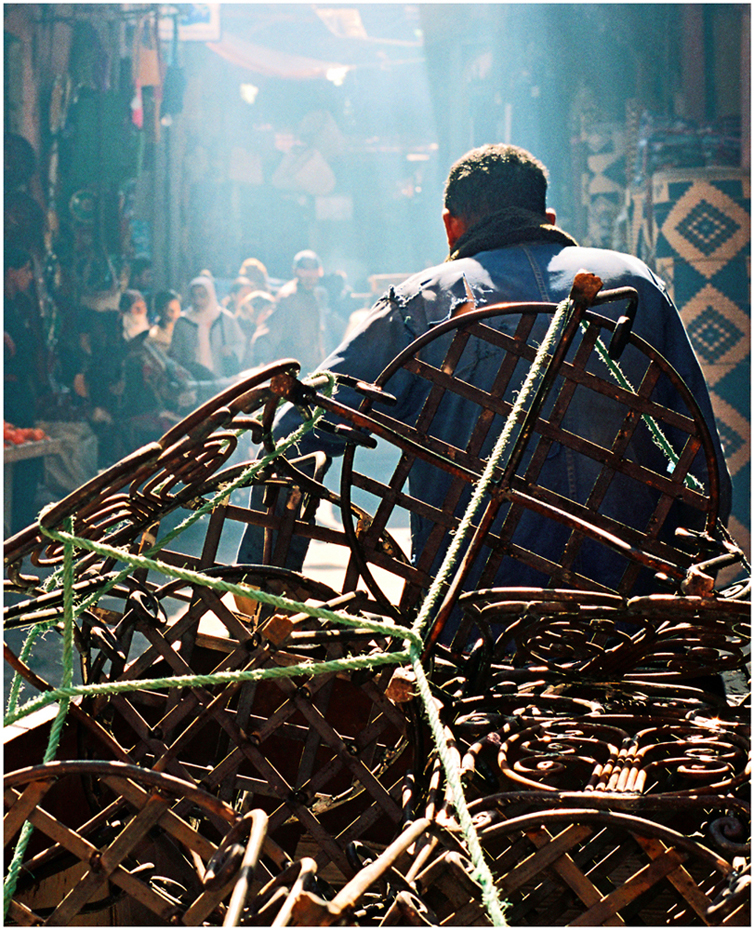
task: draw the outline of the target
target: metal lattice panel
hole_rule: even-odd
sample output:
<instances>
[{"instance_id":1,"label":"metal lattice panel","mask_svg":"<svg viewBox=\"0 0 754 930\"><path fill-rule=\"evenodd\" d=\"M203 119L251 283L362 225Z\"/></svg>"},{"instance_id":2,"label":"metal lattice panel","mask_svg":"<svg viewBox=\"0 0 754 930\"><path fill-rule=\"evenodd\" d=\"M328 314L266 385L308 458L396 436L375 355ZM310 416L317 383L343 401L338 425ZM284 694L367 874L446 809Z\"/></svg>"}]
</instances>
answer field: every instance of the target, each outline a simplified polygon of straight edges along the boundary
<instances>
[{"instance_id":1,"label":"metal lattice panel","mask_svg":"<svg viewBox=\"0 0 754 930\"><path fill-rule=\"evenodd\" d=\"M302 384L295 361L279 361L209 402L155 443L108 470L43 515L45 528L63 530L71 517L76 538L119 546L127 556L150 550L171 515L194 511L240 476L246 465L229 465L242 428L269 453L274 411L282 398L309 412L319 405L346 445L339 496L322 485L323 455L275 460L245 480L261 506L225 500L208 509L199 551L183 551L180 538L159 552L162 571L136 565L99 601L77 614L73 634L85 683L111 690L72 700L56 762L40 764L53 715L48 711L6 735L6 750L22 769L5 777L6 843L14 844L26 819L34 826L7 917L18 924L57 925L88 919L126 925L486 925L490 890L476 873L444 766L455 765L495 884L513 924L748 924L749 726L743 710L714 688L720 673L747 671L749 591L715 592L714 570L740 554L717 535L718 483L713 445L699 409L680 378L650 346L586 307L627 294L586 295L575 290L577 308L515 433L436 618L423 658L445 741L434 746L410 668L375 665L401 643L390 624L411 622L509 414L555 309L552 305L509 305L468 312L435 327L394 360L373 386L342 377L333 400L320 383ZM22 558L45 568L62 564L63 546L32 526L5 545L10 589L25 599L5 609L6 628L63 618L65 592L21 573ZM292 554L311 539L341 548L349 561L342 583L324 584L286 566ZM74 604L115 580L118 559L78 547L74 554ZM224 535L239 524L259 527L262 553L259 565L224 565L220 555ZM366 665L260 680L218 681L213 675L278 671L348 657ZM359 446L373 444L374 436L398 448L399 460L388 479L363 468ZM413 519L415 551L410 559L387 528L399 510ZM52 687L6 646L6 660L40 695ZM263 603L208 583L243 584L299 605ZM596 347L607 341L633 387L617 382ZM361 624L351 628L305 612L307 607L346 611ZM344 529L314 521L320 500L336 509ZM678 460L671 469L649 432L659 426ZM380 584L378 568L405 582L401 595ZM512 564L521 585L497 587L500 571ZM561 456L575 467L567 489L558 482ZM189 580L167 578L165 566L199 572ZM641 500L628 514L619 506L626 493ZM455 636L436 642L452 614ZM398 397L395 417L386 412L390 391ZM372 498L373 506L355 505L356 491Z\"/></svg>"}]
</instances>

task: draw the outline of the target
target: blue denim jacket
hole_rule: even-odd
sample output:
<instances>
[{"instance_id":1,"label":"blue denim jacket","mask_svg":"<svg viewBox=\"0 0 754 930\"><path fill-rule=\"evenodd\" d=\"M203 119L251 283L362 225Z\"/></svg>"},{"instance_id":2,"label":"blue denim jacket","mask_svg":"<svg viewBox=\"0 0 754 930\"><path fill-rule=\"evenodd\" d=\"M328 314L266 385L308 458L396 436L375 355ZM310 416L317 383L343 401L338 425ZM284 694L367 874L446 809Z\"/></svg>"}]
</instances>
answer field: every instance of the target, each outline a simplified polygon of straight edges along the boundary
<instances>
[{"instance_id":1,"label":"blue denim jacket","mask_svg":"<svg viewBox=\"0 0 754 930\"><path fill-rule=\"evenodd\" d=\"M640 259L612 251L546 243L528 243L488 251L430 268L413 276L379 300L357 331L322 363L321 368L373 382L395 356L419 336L450 317L457 308L469 302L468 288L478 308L502 302L559 302L569 295L575 274L584 269L602 278L604 290L629 286L639 291L639 302L633 330L666 357L691 390L712 433L720 474L720 515L725 523L730 511L730 480L716 427L705 380L678 313L662 283ZM542 472L546 487L583 503L595 476L587 461L574 467L567 450L555 445ZM585 392L584 399L571 404L564 426L578 419L577 433L602 445L609 445L616 430L595 392ZM409 423L415 418L426 393L410 373L400 370L384 387L399 399L389 415ZM411 491L433 506L442 507L448 480L435 468L418 462L411 473ZM634 513L643 509L642 490L632 481L627 491L618 480L606 499L603 512L630 525ZM456 399L437 435L463 447L466 427L473 415ZM541 585L546 582L538 573L506 559L495 580L498 585ZM621 568L600 546L588 575L612 587ZM313 431L300 442L300 454L320 449L337 456L343 449L336 437ZM469 371L456 373L472 383L484 384L498 370L499 358L475 358ZM259 561L260 533L250 526L240 546L239 561ZM521 526L519 538L524 545L542 535L542 521L528 514ZM425 521L412 516L412 549L420 553L431 526ZM300 424L298 412L288 407L279 417L275 434L285 436ZM643 449L640 444L629 452L639 461L658 468L657 449L649 443ZM343 402L357 407L362 399L343 387L336 396ZM599 306L598 313L616 319L622 308L618 303ZM547 521L547 532L553 535L551 553L555 558L560 544L557 528ZM693 526L695 514L679 514L676 525ZM445 347L438 345L434 354L430 344L429 362L437 364ZM511 318L501 317L494 325L500 327L512 326ZM621 365L631 379L629 352Z\"/></svg>"}]
</instances>

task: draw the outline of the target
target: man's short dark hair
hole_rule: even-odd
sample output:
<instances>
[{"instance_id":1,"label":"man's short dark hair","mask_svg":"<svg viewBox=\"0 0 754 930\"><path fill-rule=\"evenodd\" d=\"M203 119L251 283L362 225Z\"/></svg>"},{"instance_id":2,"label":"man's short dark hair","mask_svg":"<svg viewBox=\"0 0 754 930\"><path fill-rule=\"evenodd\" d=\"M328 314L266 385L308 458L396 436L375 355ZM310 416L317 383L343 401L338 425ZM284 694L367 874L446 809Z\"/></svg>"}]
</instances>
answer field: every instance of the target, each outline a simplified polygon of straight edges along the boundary
<instances>
[{"instance_id":1,"label":"man's short dark hair","mask_svg":"<svg viewBox=\"0 0 754 930\"><path fill-rule=\"evenodd\" d=\"M521 147L505 144L486 144L468 152L452 165L446 183L444 193L444 205L452 215L472 225L487 216L509 207L525 209L541 215L545 215L548 172L543 163Z\"/></svg>"},{"instance_id":2,"label":"man's short dark hair","mask_svg":"<svg viewBox=\"0 0 754 930\"><path fill-rule=\"evenodd\" d=\"M180 295L174 290L168 289L166 290L158 291L153 298L153 309L154 313L157 318L162 318L164 312L168 305L174 300L180 301Z\"/></svg>"}]
</instances>

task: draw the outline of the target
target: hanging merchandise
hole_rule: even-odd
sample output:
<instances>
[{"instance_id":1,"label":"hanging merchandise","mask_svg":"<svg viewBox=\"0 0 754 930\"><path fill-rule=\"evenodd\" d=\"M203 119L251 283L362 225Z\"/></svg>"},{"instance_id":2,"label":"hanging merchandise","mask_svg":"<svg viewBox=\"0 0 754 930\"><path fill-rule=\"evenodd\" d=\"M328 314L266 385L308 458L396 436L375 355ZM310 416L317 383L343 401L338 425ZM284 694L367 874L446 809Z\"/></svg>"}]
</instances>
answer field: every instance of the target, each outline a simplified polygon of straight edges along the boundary
<instances>
[{"instance_id":1,"label":"hanging merchandise","mask_svg":"<svg viewBox=\"0 0 754 930\"><path fill-rule=\"evenodd\" d=\"M118 275L110 258L102 248L91 244L88 249L77 258L74 270L81 296L81 305L98 312L118 310L120 295Z\"/></svg>"},{"instance_id":2,"label":"hanging merchandise","mask_svg":"<svg viewBox=\"0 0 754 930\"><path fill-rule=\"evenodd\" d=\"M65 128L58 136L58 164L59 188L58 201L61 205L69 202L72 195L82 188L91 189L110 184L118 184L137 174L138 156L138 134L129 117L128 103L130 91L126 86L125 91L119 89L103 92L82 88L70 106Z\"/></svg>"},{"instance_id":3,"label":"hanging merchandise","mask_svg":"<svg viewBox=\"0 0 754 930\"><path fill-rule=\"evenodd\" d=\"M159 124L164 70L161 55L156 16L148 14L139 20L135 31L133 55L133 71L135 86L134 98L131 103L133 123L141 130L144 126L144 99L143 88L149 87L153 88L154 109L154 132L155 140L159 140Z\"/></svg>"},{"instance_id":4,"label":"hanging merchandise","mask_svg":"<svg viewBox=\"0 0 754 930\"><path fill-rule=\"evenodd\" d=\"M66 124L68 109L71 98L72 86L70 76L58 76L54 80L50 95L49 110L49 122L50 144L47 162L47 205L44 236L45 250L44 273L48 292L53 293L60 284L60 269L55 249L60 230L60 220L57 208L59 193L59 178L60 160L59 137Z\"/></svg>"},{"instance_id":5,"label":"hanging merchandise","mask_svg":"<svg viewBox=\"0 0 754 930\"><path fill-rule=\"evenodd\" d=\"M183 68L177 64L178 50L178 18L176 14L173 18L169 63L166 70L162 92L162 117L165 125L172 121L172 116L181 113L183 106L183 98L186 87L186 79Z\"/></svg>"},{"instance_id":6,"label":"hanging merchandise","mask_svg":"<svg viewBox=\"0 0 754 930\"><path fill-rule=\"evenodd\" d=\"M183 98L186 86L186 79L183 68L171 63L167 68L165 78L161 111L163 116L171 116L179 114L182 110L183 104Z\"/></svg>"},{"instance_id":7,"label":"hanging merchandise","mask_svg":"<svg viewBox=\"0 0 754 930\"><path fill-rule=\"evenodd\" d=\"M62 326L62 321L57 302L57 295L61 285L61 269L56 251L57 243L60 233L60 220L57 209L59 172L59 134L65 125L72 86L70 76L56 75L50 92L48 117L49 139L46 180L47 195L43 236L44 250L41 273L38 283L38 294L44 330L44 341L50 353L50 374L54 371L57 361L55 353Z\"/></svg>"},{"instance_id":8,"label":"hanging merchandise","mask_svg":"<svg viewBox=\"0 0 754 930\"><path fill-rule=\"evenodd\" d=\"M69 61L69 68L72 81L76 87L85 87L93 90L104 91L110 89L110 56L97 28L92 21L77 20L74 24Z\"/></svg>"},{"instance_id":9,"label":"hanging merchandise","mask_svg":"<svg viewBox=\"0 0 754 930\"><path fill-rule=\"evenodd\" d=\"M92 249L87 254L80 257L76 264L76 273L80 288L83 294L88 295L99 294L117 290L118 278L109 256L102 249Z\"/></svg>"},{"instance_id":10,"label":"hanging merchandise","mask_svg":"<svg viewBox=\"0 0 754 930\"><path fill-rule=\"evenodd\" d=\"M69 202L69 209L71 216L75 222L85 226L93 226L96 219L97 205L97 196L93 191L86 189L82 189L73 194Z\"/></svg>"}]
</instances>

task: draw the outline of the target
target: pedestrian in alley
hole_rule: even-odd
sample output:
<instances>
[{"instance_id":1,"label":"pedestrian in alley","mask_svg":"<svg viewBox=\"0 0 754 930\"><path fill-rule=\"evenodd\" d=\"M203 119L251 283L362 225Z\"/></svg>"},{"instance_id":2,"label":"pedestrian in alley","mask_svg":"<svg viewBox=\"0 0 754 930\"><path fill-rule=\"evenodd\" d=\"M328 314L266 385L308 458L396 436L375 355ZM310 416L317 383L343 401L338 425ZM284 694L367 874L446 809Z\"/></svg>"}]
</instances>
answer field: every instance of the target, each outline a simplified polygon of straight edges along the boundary
<instances>
[{"instance_id":1,"label":"pedestrian in alley","mask_svg":"<svg viewBox=\"0 0 754 930\"><path fill-rule=\"evenodd\" d=\"M234 316L218 303L213 279L206 275L200 275L190 282L190 305L175 322L169 354L200 381L237 375L241 369L241 363L244 353L244 336Z\"/></svg>"},{"instance_id":2,"label":"pedestrian in alley","mask_svg":"<svg viewBox=\"0 0 754 930\"><path fill-rule=\"evenodd\" d=\"M327 316L328 312L327 293L320 282L323 272L322 263L318 255L310 250L302 250L295 255L293 261L293 278L281 287L277 295L274 313L268 318L269 336L269 354L274 358L294 358L300 362L302 374L313 372L325 356Z\"/></svg>"}]
</instances>

